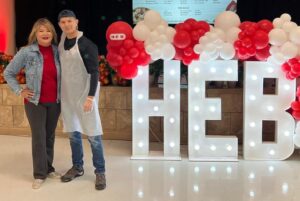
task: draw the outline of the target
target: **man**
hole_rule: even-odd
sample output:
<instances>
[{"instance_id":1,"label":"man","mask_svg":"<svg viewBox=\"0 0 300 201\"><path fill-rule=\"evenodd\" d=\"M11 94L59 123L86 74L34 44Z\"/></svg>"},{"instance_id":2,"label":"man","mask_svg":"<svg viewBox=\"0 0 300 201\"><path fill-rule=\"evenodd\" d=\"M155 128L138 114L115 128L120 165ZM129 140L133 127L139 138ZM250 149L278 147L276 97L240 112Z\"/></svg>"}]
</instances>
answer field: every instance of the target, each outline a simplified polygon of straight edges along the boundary
<instances>
[{"instance_id":1,"label":"man","mask_svg":"<svg viewBox=\"0 0 300 201\"><path fill-rule=\"evenodd\" d=\"M100 85L98 81L99 74L98 67L98 50L95 44L85 37L82 32L78 31L78 20L72 10L64 10L59 13L58 18L59 25L63 32L59 46L60 59L62 72L61 93L61 98L62 116L64 124L64 131L70 133L69 136L72 153L72 160L73 164L72 168L68 170L66 174L61 177L61 182L68 182L84 174L83 163L83 151L81 133L87 135L92 151L96 177L95 186L96 190L102 190L106 188L105 165L101 136L103 133L98 108L99 95Z\"/></svg>"}]
</instances>

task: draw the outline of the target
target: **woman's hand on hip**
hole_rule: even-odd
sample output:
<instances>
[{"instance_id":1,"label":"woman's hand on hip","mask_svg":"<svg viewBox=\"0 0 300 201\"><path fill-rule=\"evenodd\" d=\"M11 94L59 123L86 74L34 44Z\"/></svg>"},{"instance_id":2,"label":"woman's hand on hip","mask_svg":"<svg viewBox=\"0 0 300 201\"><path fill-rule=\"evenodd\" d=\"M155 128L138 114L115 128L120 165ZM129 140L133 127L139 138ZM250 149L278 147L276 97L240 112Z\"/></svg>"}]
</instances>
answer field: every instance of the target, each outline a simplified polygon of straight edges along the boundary
<instances>
[{"instance_id":1,"label":"woman's hand on hip","mask_svg":"<svg viewBox=\"0 0 300 201\"><path fill-rule=\"evenodd\" d=\"M20 93L23 98L28 99L32 98L34 96L34 92L28 88L27 87L25 88L20 92L22 93Z\"/></svg>"}]
</instances>

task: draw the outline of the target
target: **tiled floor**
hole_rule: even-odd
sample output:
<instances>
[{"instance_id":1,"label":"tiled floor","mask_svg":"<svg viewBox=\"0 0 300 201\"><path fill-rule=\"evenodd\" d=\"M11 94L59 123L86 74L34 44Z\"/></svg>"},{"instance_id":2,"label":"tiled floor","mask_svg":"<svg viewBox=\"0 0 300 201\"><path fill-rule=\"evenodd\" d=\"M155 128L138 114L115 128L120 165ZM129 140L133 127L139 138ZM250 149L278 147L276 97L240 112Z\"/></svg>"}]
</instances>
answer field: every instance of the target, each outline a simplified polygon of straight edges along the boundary
<instances>
[{"instance_id":1,"label":"tiled floor","mask_svg":"<svg viewBox=\"0 0 300 201\"><path fill-rule=\"evenodd\" d=\"M136 161L130 160L131 150L131 142L121 141L104 141L107 170L107 190L97 192L94 188L94 177L91 159L91 153L88 142L84 139L85 159L85 175L69 183L62 183L58 180L48 179L39 190L31 190L32 172L30 138L26 137L20 137L0 136L0 201L7 201L85 201L165 201L169 200L184 201L246 201L250 200L265 201L300 201L300 155L297 150L292 157L285 161L274 162L268 161L245 161L241 159L237 162L189 162L184 153L182 161ZM67 138L57 138L55 148L55 168L61 173L65 172L71 165L71 161L69 143ZM183 152L186 153L186 147L183 147Z\"/></svg>"}]
</instances>

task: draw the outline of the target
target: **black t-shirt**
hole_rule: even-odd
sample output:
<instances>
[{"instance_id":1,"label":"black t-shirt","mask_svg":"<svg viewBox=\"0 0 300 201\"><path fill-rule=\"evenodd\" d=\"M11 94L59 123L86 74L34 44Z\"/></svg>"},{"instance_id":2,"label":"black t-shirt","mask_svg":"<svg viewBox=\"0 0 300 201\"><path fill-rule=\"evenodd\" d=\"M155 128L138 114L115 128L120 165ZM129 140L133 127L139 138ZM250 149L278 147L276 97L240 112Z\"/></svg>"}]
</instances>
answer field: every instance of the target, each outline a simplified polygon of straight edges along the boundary
<instances>
[{"instance_id":1,"label":"black t-shirt","mask_svg":"<svg viewBox=\"0 0 300 201\"><path fill-rule=\"evenodd\" d=\"M78 43L79 51L82 58L87 71L91 76L90 85L90 89L88 95L89 96L95 96L99 78L98 59L98 49L97 47L94 43L84 36L83 36L79 38ZM70 39L66 38L64 44L64 48L65 50L69 50L74 46L76 42L76 38L74 38Z\"/></svg>"}]
</instances>

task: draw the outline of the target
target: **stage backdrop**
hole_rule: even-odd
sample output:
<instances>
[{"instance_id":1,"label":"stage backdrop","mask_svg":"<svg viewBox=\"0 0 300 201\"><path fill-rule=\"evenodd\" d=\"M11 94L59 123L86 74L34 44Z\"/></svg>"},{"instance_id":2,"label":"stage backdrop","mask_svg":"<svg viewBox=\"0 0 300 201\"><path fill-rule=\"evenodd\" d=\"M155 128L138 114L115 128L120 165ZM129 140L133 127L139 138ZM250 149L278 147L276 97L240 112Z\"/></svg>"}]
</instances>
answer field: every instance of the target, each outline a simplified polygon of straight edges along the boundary
<instances>
[{"instance_id":1,"label":"stage backdrop","mask_svg":"<svg viewBox=\"0 0 300 201\"><path fill-rule=\"evenodd\" d=\"M9 54L14 54L15 52L15 23L14 4L14 0L0 0L0 52L3 52Z\"/></svg>"}]
</instances>

